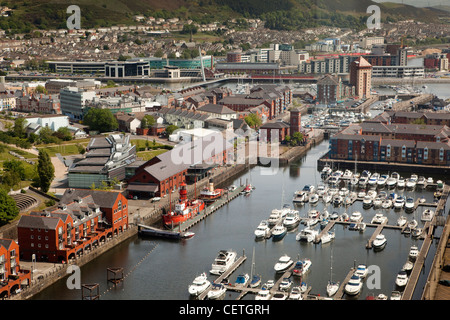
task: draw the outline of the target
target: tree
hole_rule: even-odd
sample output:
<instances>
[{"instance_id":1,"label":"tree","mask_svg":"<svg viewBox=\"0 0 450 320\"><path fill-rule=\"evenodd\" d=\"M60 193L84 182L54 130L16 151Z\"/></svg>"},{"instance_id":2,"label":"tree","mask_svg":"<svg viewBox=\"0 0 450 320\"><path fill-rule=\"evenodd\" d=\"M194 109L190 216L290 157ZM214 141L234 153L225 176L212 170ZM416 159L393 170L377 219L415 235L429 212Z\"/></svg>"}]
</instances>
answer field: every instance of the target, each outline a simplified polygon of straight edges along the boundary
<instances>
[{"instance_id":1,"label":"tree","mask_svg":"<svg viewBox=\"0 0 450 320\"><path fill-rule=\"evenodd\" d=\"M175 125L171 125L167 126L165 131L166 131L168 135L171 135L174 131L178 129L179 128Z\"/></svg>"},{"instance_id":2,"label":"tree","mask_svg":"<svg viewBox=\"0 0 450 320\"><path fill-rule=\"evenodd\" d=\"M149 115L145 115L142 120L141 123L141 128L149 128L153 126L156 122L153 116Z\"/></svg>"},{"instance_id":3,"label":"tree","mask_svg":"<svg viewBox=\"0 0 450 320\"><path fill-rule=\"evenodd\" d=\"M26 133L25 128L25 118L21 117L15 118L13 131L15 137L21 138L25 137Z\"/></svg>"},{"instance_id":4,"label":"tree","mask_svg":"<svg viewBox=\"0 0 450 320\"><path fill-rule=\"evenodd\" d=\"M4 225L11 221L12 220L19 214L19 210L13 198L8 195L6 190L2 189L0 191L0 225Z\"/></svg>"},{"instance_id":5,"label":"tree","mask_svg":"<svg viewBox=\"0 0 450 320\"><path fill-rule=\"evenodd\" d=\"M118 124L117 120L109 109L91 108L85 115L83 120L84 124L88 125L91 130L102 132L107 132L118 128Z\"/></svg>"},{"instance_id":6,"label":"tree","mask_svg":"<svg viewBox=\"0 0 450 320\"><path fill-rule=\"evenodd\" d=\"M71 131L67 128L69 127L60 127L53 135L64 141L70 141L73 139Z\"/></svg>"},{"instance_id":7,"label":"tree","mask_svg":"<svg viewBox=\"0 0 450 320\"><path fill-rule=\"evenodd\" d=\"M260 118L256 114L252 113L250 114L244 118L245 122L252 128L256 130L258 127L262 125L262 122Z\"/></svg>"},{"instance_id":8,"label":"tree","mask_svg":"<svg viewBox=\"0 0 450 320\"><path fill-rule=\"evenodd\" d=\"M54 174L55 170L50 158L48 154L45 150L41 149L40 148L38 158L37 173L38 171L39 185L40 187L43 192L47 192L49 190L51 183L53 180L55 176Z\"/></svg>"}]
</instances>

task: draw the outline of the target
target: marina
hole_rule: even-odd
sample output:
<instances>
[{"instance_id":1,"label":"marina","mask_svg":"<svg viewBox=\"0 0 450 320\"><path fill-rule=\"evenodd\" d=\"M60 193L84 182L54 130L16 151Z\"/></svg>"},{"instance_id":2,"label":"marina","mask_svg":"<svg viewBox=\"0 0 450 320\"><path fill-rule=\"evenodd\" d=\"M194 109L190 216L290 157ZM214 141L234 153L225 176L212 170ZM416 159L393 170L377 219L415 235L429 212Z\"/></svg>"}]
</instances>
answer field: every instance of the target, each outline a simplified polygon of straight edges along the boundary
<instances>
[{"instance_id":1,"label":"marina","mask_svg":"<svg viewBox=\"0 0 450 320\"><path fill-rule=\"evenodd\" d=\"M273 175L259 175L260 167L252 167L249 172L228 183L240 186L241 182L251 180L256 189L250 195L241 195L237 188L232 201L226 201L215 209L213 214L194 223L183 226L182 230L196 233L192 239L173 241L168 239L137 237L97 258L95 262L82 267L83 282L99 282L101 287L107 285L101 282L104 266L119 265L132 270L141 257L151 250L151 255L126 280L128 290L106 290L101 299L191 299L187 289L194 277L209 269L219 249L232 248L237 252L251 252L254 248L256 252L254 264L263 283L273 280L273 293L279 292L277 286L286 278L293 280L292 289L305 282L309 290L303 299L322 299L327 297L326 286L329 273L330 250L333 249L333 279L341 283L341 294L337 293L332 299L365 299L366 295L382 293L389 296L395 288L395 280L398 270L402 268L411 246L416 244L420 249L420 257L411 272L410 279L404 291L414 299L419 299L427 277L427 272L436 249L433 243L437 241L441 227L430 229L417 238L401 232L401 228L394 223L401 214L411 220L415 217L421 227L425 225L420 220L421 211L425 208L440 209L445 207L446 200L434 203L434 191L431 187L416 189L412 191L392 189L392 192L413 197L416 201L415 210L407 213L404 209L363 208L363 197L357 197L351 204L334 206L332 202L325 204L322 199L313 205L308 203L293 204L291 194L309 184L316 187L322 183L321 172L316 168L317 160L327 148L327 141L311 149L306 156L284 167L277 168ZM272 210L282 208L286 204L298 211L301 218L299 225L288 231L281 241L274 241L270 238L256 240L254 232L262 220L268 220ZM318 223L315 227L318 232L314 242L296 241L296 236L303 228L309 210L328 211L330 219L335 212L339 215L359 211L367 228L361 232L350 229L351 221L331 220L321 231ZM223 300L254 300L261 288L238 288L234 285L237 275L249 274L252 267L247 259L242 259L229 273L219 276L207 275L211 283L223 283L226 288ZM361 292L358 296L347 296L343 290L350 268L360 263L379 266L381 273L380 288L370 289L363 285ZM275 274L273 266L283 253L287 253L292 257L309 258L313 264L305 276L295 277L290 273ZM382 232L388 240L385 248L381 252L365 248L380 226L369 222L377 212L382 212L390 221L382 226ZM63 280L34 297L34 299L52 299L52 293L58 292L58 299L79 299L77 293L66 288ZM326 244L317 241L332 229L336 236ZM183 264L183 273L169 271ZM280 187L279 192L273 192L273 185ZM290 291L281 291L286 299ZM426 237L433 231L434 237ZM152 286L152 290L146 290L147 286ZM207 299L206 293L202 298ZM424 202L417 201L424 198Z\"/></svg>"}]
</instances>

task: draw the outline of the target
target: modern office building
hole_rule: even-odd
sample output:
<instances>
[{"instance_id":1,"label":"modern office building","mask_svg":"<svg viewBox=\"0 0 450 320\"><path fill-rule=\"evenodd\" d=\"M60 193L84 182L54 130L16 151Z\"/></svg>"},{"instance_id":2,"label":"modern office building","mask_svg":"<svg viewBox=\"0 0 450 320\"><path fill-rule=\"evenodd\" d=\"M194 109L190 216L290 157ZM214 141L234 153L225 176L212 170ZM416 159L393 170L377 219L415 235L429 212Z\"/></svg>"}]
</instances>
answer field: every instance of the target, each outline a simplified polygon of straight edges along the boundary
<instances>
[{"instance_id":1,"label":"modern office building","mask_svg":"<svg viewBox=\"0 0 450 320\"><path fill-rule=\"evenodd\" d=\"M90 101L96 97L96 92L91 90L87 91L79 88L73 87L66 87L60 90L60 101L61 113L70 117L71 119L82 120L86 111L86 105L88 101Z\"/></svg>"},{"instance_id":2,"label":"modern office building","mask_svg":"<svg viewBox=\"0 0 450 320\"><path fill-rule=\"evenodd\" d=\"M148 62L142 59L137 60L117 61L105 62L105 77L116 77L120 78L125 77L148 76L150 75L150 66Z\"/></svg>"}]
</instances>

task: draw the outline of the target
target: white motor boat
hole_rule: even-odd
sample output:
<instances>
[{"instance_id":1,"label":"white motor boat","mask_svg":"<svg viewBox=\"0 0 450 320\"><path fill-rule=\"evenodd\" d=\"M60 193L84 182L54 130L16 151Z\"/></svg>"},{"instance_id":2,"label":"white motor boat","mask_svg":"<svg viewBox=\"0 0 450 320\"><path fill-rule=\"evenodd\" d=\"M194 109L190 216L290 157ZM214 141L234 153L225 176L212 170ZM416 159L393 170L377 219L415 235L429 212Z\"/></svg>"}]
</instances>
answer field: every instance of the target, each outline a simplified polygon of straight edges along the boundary
<instances>
[{"instance_id":1,"label":"white motor boat","mask_svg":"<svg viewBox=\"0 0 450 320\"><path fill-rule=\"evenodd\" d=\"M380 224L387 223L388 219L388 218L381 213L376 213L374 217L372 218L371 223L374 224Z\"/></svg>"},{"instance_id":2,"label":"white motor boat","mask_svg":"<svg viewBox=\"0 0 450 320\"><path fill-rule=\"evenodd\" d=\"M269 280L265 283L264 282L263 288L271 289L275 284L275 281L271 279Z\"/></svg>"},{"instance_id":3,"label":"white motor boat","mask_svg":"<svg viewBox=\"0 0 450 320\"><path fill-rule=\"evenodd\" d=\"M222 298L223 297L224 297L226 290L225 286L222 284L212 283L212 288L208 292L207 296L209 300L217 300Z\"/></svg>"},{"instance_id":4,"label":"white motor boat","mask_svg":"<svg viewBox=\"0 0 450 320\"><path fill-rule=\"evenodd\" d=\"M377 235L373 242L373 248L376 250L383 250L387 243L387 240L383 234L378 234L380 235Z\"/></svg>"},{"instance_id":5,"label":"white motor boat","mask_svg":"<svg viewBox=\"0 0 450 320\"><path fill-rule=\"evenodd\" d=\"M391 176L386 179L386 187L390 189L395 187L397 183L397 179L394 175L393 173Z\"/></svg>"},{"instance_id":6,"label":"white motor boat","mask_svg":"<svg viewBox=\"0 0 450 320\"><path fill-rule=\"evenodd\" d=\"M363 203L363 207L366 208L370 208L373 204L373 199L370 195L366 195L365 197L364 195Z\"/></svg>"},{"instance_id":7,"label":"white motor boat","mask_svg":"<svg viewBox=\"0 0 450 320\"><path fill-rule=\"evenodd\" d=\"M359 179L358 177L352 177L350 181L350 185L353 187L356 187L358 185Z\"/></svg>"},{"instance_id":8,"label":"white motor boat","mask_svg":"<svg viewBox=\"0 0 450 320\"><path fill-rule=\"evenodd\" d=\"M387 209L392 208L392 206L393 204L391 199L385 199L384 201L383 199L381 206L383 209Z\"/></svg>"},{"instance_id":9,"label":"white motor boat","mask_svg":"<svg viewBox=\"0 0 450 320\"><path fill-rule=\"evenodd\" d=\"M408 227L412 230L418 226L418 224L417 220L414 219L412 220L408 223Z\"/></svg>"},{"instance_id":10,"label":"white motor boat","mask_svg":"<svg viewBox=\"0 0 450 320\"><path fill-rule=\"evenodd\" d=\"M377 182L377 187L381 188L385 187L387 180L390 177L387 175L381 175Z\"/></svg>"},{"instance_id":11,"label":"white motor boat","mask_svg":"<svg viewBox=\"0 0 450 320\"><path fill-rule=\"evenodd\" d=\"M366 176L360 176L358 183L359 186L361 187L365 187L367 185L368 181L369 178Z\"/></svg>"},{"instance_id":12,"label":"white motor boat","mask_svg":"<svg viewBox=\"0 0 450 320\"><path fill-rule=\"evenodd\" d=\"M308 194L307 192L303 191L296 191L294 194L293 200L291 200L295 203L301 204L304 203L308 202L309 199Z\"/></svg>"},{"instance_id":13,"label":"white motor boat","mask_svg":"<svg viewBox=\"0 0 450 320\"><path fill-rule=\"evenodd\" d=\"M392 291L391 295L390 300L401 300L402 293L399 291L395 290L393 291Z\"/></svg>"},{"instance_id":14,"label":"white motor boat","mask_svg":"<svg viewBox=\"0 0 450 320\"><path fill-rule=\"evenodd\" d=\"M271 234L271 232L268 221L263 219L254 232L256 239L265 239L270 238Z\"/></svg>"},{"instance_id":15,"label":"white motor boat","mask_svg":"<svg viewBox=\"0 0 450 320\"><path fill-rule=\"evenodd\" d=\"M360 293L363 284L360 277L353 275L345 286L344 289L345 293L349 295L354 296Z\"/></svg>"},{"instance_id":16,"label":"white motor boat","mask_svg":"<svg viewBox=\"0 0 450 320\"><path fill-rule=\"evenodd\" d=\"M380 208L382 206L383 200L381 197L377 196L373 201L373 204L374 208Z\"/></svg>"},{"instance_id":17,"label":"white motor boat","mask_svg":"<svg viewBox=\"0 0 450 320\"><path fill-rule=\"evenodd\" d=\"M251 277L247 274L241 274L239 275L238 275L234 284L235 287L246 287L248 285L250 278Z\"/></svg>"},{"instance_id":18,"label":"white motor boat","mask_svg":"<svg viewBox=\"0 0 450 320\"><path fill-rule=\"evenodd\" d=\"M380 177L380 174L378 173L373 173L370 177L368 181L369 186L376 186L378 181Z\"/></svg>"},{"instance_id":19,"label":"white motor boat","mask_svg":"<svg viewBox=\"0 0 450 320\"><path fill-rule=\"evenodd\" d=\"M279 285L279 289L284 291L288 291L292 285L292 283L293 283L291 279L286 277L287 278L283 278Z\"/></svg>"},{"instance_id":20,"label":"white motor boat","mask_svg":"<svg viewBox=\"0 0 450 320\"><path fill-rule=\"evenodd\" d=\"M430 209L427 209L423 211L421 217L421 221L431 221L433 218L435 213L434 211Z\"/></svg>"},{"instance_id":21,"label":"white motor boat","mask_svg":"<svg viewBox=\"0 0 450 320\"><path fill-rule=\"evenodd\" d=\"M408 277L406 271L402 270L398 273L398 274L396 278L395 283L399 288L406 286L406 285L408 281Z\"/></svg>"},{"instance_id":22,"label":"white motor boat","mask_svg":"<svg viewBox=\"0 0 450 320\"><path fill-rule=\"evenodd\" d=\"M411 190L415 188L417 183L418 177L416 174L412 174L410 178L406 180L405 187L406 185L406 188Z\"/></svg>"},{"instance_id":23,"label":"white motor boat","mask_svg":"<svg viewBox=\"0 0 450 320\"><path fill-rule=\"evenodd\" d=\"M353 174L351 170L348 169L347 168L342 176L342 179L346 180L350 180L352 178Z\"/></svg>"},{"instance_id":24,"label":"white motor boat","mask_svg":"<svg viewBox=\"0 0 450 320\"><path fill-rule=\"evenodd\" d=\"M288 300L302 300L302 295L301 288L298 286L294 286L291 291L289 295Z\"/></svg>"},{"instance_id":25,"label":"white motor boat","mask_svg":"<svg viewBox=\"0 0 450 320\"><path fill-rule=\"evenodd\" d=\"M405 202L404 204L405 210L409 211L413 211L415 207L415 202L414 198L410 197L407 197Z\"/></svg>"},{"instance_id":26,"label":"white motor boat","mask_svg":"<svg viewBox=\"0 0 450 320\"><path fill-rule=\"evenodd\" d=\"M361 212L357 211L356 211L352 213L350 217L350 221L353 222L358 222L362 219L362 215Z\"/></svg>"},{"instance_id":27,"label":"white motor boat","mask_svg":"<svg viewBox=\"0 0 450 320\"><path fill-rule=\"evenodd\" d=\"M309 227L307 227L302 230L296 235L296 240L299 241L305 241L310 242L314 241L319 232Z\"/></svg>"},{"instance_id":28,"label":"white motor boat","mask_svg":"<svg viewBox=\"0 0 450 320\"><path fill-rule=\"evenodd\" d=\"M219 275L228 270L235 261L237 256L236 252L232 250L220 250L218 254L213 263L211 268L210 273L215 275Z\"/></svg>"},{"instance_id":29,"label":"white motor boat","mask_svg":"<svg viewBox=\"0 0 450 320\"><path fill-rule=\"evenodd\" d=\"M421 228L415 227L417 228L412 229L411 234L411 236L416 238L421 236L423 232L423 229Z\"/></svg>"},{"instance_id":30,"label":"white motor boat","mask_svg":"<svg viewBox=\"0 0 450 320\"><path fill-rule=\"evenodd\" d=\"M339 216L338 212L334 211L330 214L330 215L329 219L331 220L335 220L339 218Z\"/></svg>"},{"instance_id":31,"label":"white motor boat","mask_svg":"<svg viewBox=\"0 0 450 320\"><path fill-rule=\"evenodd\" d=\"M300 223L300 219L299 212L295 210L291 210L286 216L284 220L283 219L283 224L287 229L291 229L296 227Z\"/></svg>"},{"instance_id":32,"label":"white motor boat","mask_svg":"<svg viewBox=\"0 0 450 320\"><path fill-rule=\"evenodd\" d=\"M319 197L323 197L323 196L328 190L328 189L325 185L321 184L319 185L318 186L316 192Z\"/></svg>"},{"instance_id":33,"label":"white motor boat","mask_svg":"<svg viewBox=\"0 0 450 320\"><path fill-rule=\"evenodd\" d=\"M260 291L259 290L255 297L255 300L270 300L272 296L268 287L263 286Z\"/></svg>"},{"instance_id":34,"label":"white motor boat","mask_svg":"<svg viewBox=\"0 0 450 320\"><path fill-rule=\"evenodd\" d=\"M349 188L343 187L340 190L339 188L339 192L338 192L341 197L344 197L348 195L350 191L347 189Z\"/></svg>"},{"instance_id":35,"label":"white motor boat","mask_svg":"<svg viewBox=\"0 0 450 320\"><path fill-rule=\"evenodd\" d=\"M273 226L275 225L283 218L281 210L275 209L273 209L268 219L268 222L269 226Z\"/></svg>"},{"instance_id":36,"label":"white motor boat","mask_svg":"<svg viewBox=\"0 0 450 320\"><path fill-rule=\"evenodd\" d=\"M405 188L405 179L401 177L399 177L397 181L397 188L401 189L404 188Z\"/></svg>"},{"instance_id":37,"label":"white motor boat","mask_svg":"<svg viewBox=\"0 0 450 320\"><path fill-rule=\"evenodd\" d=\"M311 260L309 259L304 259L296 262L292 271L292 274L295 276L304 276L309 270L312 264Z\"/></svg>"},{"instance_id":38,"label":"white motor boat","mask_svg":"<svg viewBox=\"0 0 450 320\"><path fill-rule=\"evenodd\" d=\"M326 233L321 237L321 243L324 244L325 244L332 241L335 237L335 232L332 232L330 231Z\"/></svg>"},{"instance_id":39,"label":"white motor boat","mask_svg":"<svg viewBox=\"0 0 450 320\"><path fill-rule=\"evenodd\" d=\"M427 183L426 184L426 180L424 176L419 176L418 181L417 179L416 185L417 187L423 189L425 188Z\"/></svg>"},{"instance_id":40,"label":"white motor boat","mask_svg":"<svg viewBox=\"0 0 450 320\"><path fill-rule=\"evenodd\" d=\"M334 196L333 199L333 204L335 207L339 206L342 202L343 201L343 197L340 195L338 194Z\"/></svg>"},{"instance_id":41,"label":"white motor boat","mask_svg":"<svg viewBox=\"0 0 450 320\"><path fill-rule=\"evenodd\" d=\"M192 283L188 288L189 294L193 296L197 296L199 295L207 289L210 285L211 284L207 277L206 273L202 273L202 274L196 277Z\"/></svg>"},{"instance_id":42,"label":"white motor boat","mask_svg":"<svg viewBox=\"0 0 450 320\"><path fill-rule=\"evenodd\" d=\"M410 260L408 259L403 266L403 268L401 268L407 272L411 271L413 269L414 263Z\"/></svg>"},{"instance_id":43,"label":"white motor boat","mask_svg":"<svg viewBox=\"0 0 450 320\"><path fill-rule=\"evenodd\" d=\"M428 177L426 180L426 182L427 186L431 186L434 182L434 179L432 177Z\"/></svg>"},{"instance_id":44,"label":"white motor boat","mask_svg":"<svg viewBox=\"0 0 450 320\"><path fill-rule=\"evenodd\" d=\"M367 276L368 272L367 266L363 264L359 264L361 265L358 265L356 270L355 270L354 274L362 279L363 279Z\"/></svg>"},{"instance_id":45,"label":"white motor boat","mask_svg":"<svg viewBox=\"0 0 450 320\"><path fill-rule=\"evenodd\" d=\"M284 238L284 237L287 233L287 229L285 226L281 225L277 225L272 231L272 240L277 241L278 241Z\"/></svg>"},{"instance_id":46,"label":"white motor boat","mask_svg":"<svg viewBox=\"0 0 450 320\"><path fill-rule=\"evenodd\" d=\"M419 250L417 246L416 245L412 245L414 246L411 246L409 253L409 258L415 260L417 257L419 253Z\"/></svg>"},{"instance_id":47,"label":"white motor boat","mask_svg":"<svg viewBox=\"0 0 450 320\"><path fill-rule=\"evenodd\" d=\"M325 193L322 197L323 202L326 203L326 204L331 202L333 197L332 196L331 194L327 193Z\"/></svg>"},{"instance_id":48,"label":"white motor boat","mask_svg":"<svg viewBox=\"0 0 450 320\"><path fill-rule=\"evenodd\" d=\"M294 262L289 256L285 254L286 255L281 256L277 262L274 267L275 272L280 273L284 272L290 267L291 267Z\"/></svg>"},{"instance_id":49,"label":"white motor boat","mask_svg":"<svg viewBox=\"0 0 450 320\"><path fill-rule=\"evenodd\" d=\"M398 196L394 203L394 208L398 210L403 208L405 204L405 200L403 196L399 196L399 198Z\"/></svg>"},{"instance_id":50,"label":"white motor boat","mask_svg":"<svg viewBox=\"0 0 450 320\"><path fill-rule=\"evenodd\" d=\"M403 216L400 216L397 220L397 225L401 227L404 227L402 226L406 225L407 221L407 218Z\"/></svg>"},{"instance_id":51,"label":"white motor boat","mask_svg":"<svg viewBox=\"0 0 450 320\"><path fill-rule=\"evenodd\" d=\"M309 202L309 203L313 205L318 203L319 199L319 195L316 193L312 193L311 195L310 193Z\"/></svg>"}]
</instances>

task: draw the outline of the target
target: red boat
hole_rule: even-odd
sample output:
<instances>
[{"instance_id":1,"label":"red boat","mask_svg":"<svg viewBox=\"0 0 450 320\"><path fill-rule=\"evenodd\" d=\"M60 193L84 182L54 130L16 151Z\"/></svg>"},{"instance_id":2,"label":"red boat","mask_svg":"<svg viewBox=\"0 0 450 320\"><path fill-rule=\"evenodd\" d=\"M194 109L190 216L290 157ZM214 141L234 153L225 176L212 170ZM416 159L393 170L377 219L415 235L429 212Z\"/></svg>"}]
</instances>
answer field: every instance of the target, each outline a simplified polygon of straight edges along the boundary
<instances>
[{"instance_id":1,"label":"red boat","mask_svg":"<svg viewBox=\"0 0 450 320\"><path fill-rule=\"evenodd\" d=\"M179 196L178 203L175 204L175 210L171 210L167 213L162 215L165 227L172 229L177 226L198 214L205 208L205 202L199 199L191 200L187 200L187 195L186 184L183 182L180 186Z\"/></svg>"},{"instance_id":2,"label":"red boat","mask_svg":"<svg viewBox=\"0 0 450 320\"><path fill-rule=\"evenodd\" d=\"M214 189L214 185L212 181L213 180L210 180L209 185L209 187L205 187L200 193L200 199L204 200L206 202L210 202L214 201L218 199L223 195L224 191L224 189Z\"/></svg>"}]
</instances>

